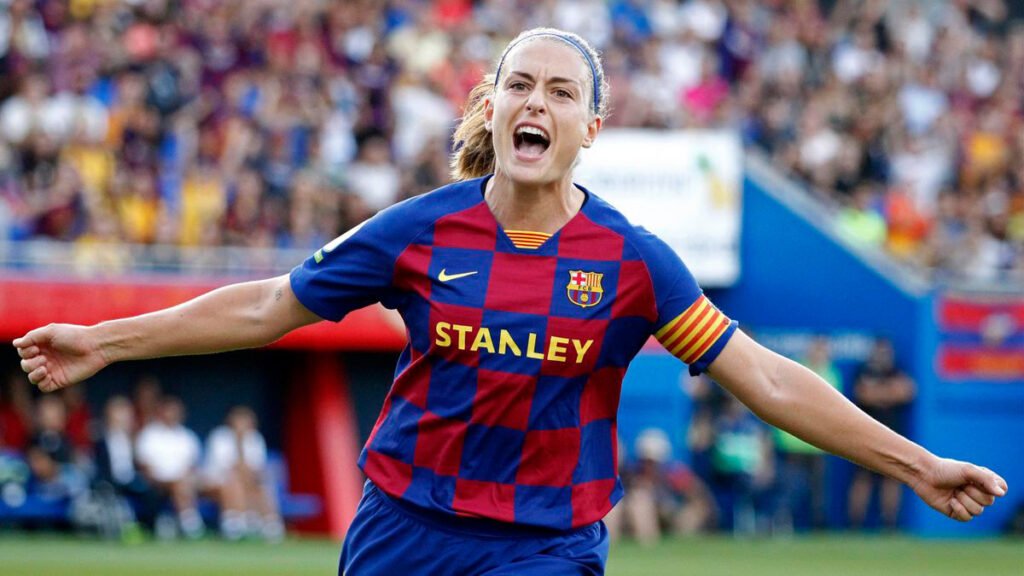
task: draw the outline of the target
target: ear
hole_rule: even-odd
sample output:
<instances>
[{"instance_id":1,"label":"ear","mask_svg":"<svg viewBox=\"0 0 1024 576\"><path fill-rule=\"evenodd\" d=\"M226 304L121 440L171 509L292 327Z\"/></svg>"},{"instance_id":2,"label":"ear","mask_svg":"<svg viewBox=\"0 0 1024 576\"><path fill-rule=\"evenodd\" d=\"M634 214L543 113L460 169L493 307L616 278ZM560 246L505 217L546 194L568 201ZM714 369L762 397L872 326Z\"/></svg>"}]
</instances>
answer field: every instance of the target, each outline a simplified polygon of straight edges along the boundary
<instances>
[{"instance_id":1,"label":"ear","mask_svg":"<svg viewBox=\"0 0 1024 576\"><path fill-rule=\"evenodd\" d=\"M493 98L491 97L484 97L484 126L487 131L490 132L492 131L492 122L494 113Z\"/></svg>"},{"instance_id":2,"label":"ear","mask_svg":"<svg viewBox=\"0 0 1024 576\"><path fill-rule=\"evenodd\" d=\"M595 115L593 119L586 125L586 134L583 140L582 147L587 148L592 146L603 124L603 120L601 116Z\"/></svg>"}]
</instances>

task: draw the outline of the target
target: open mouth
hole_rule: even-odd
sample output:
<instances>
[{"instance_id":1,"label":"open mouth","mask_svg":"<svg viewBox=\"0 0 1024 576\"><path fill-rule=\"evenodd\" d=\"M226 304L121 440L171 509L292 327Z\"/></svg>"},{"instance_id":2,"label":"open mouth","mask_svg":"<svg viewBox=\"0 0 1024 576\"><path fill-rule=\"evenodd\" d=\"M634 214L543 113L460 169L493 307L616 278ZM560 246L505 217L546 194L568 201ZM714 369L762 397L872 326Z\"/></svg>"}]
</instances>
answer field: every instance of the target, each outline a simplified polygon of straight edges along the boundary
<instances>
[{"instance_id":1,"label":"open mouth","mask_svg":"<svg viewBox=\"0 0 1024 576\"><path fill-rule=\"evenodd\" d=\"M517 128L514 133L514 146L516 151L528 158L537 158L543 155L550 145L550 138L546 131L540 128L533 126L524 125Z\"/></svg>"}]
</instances>

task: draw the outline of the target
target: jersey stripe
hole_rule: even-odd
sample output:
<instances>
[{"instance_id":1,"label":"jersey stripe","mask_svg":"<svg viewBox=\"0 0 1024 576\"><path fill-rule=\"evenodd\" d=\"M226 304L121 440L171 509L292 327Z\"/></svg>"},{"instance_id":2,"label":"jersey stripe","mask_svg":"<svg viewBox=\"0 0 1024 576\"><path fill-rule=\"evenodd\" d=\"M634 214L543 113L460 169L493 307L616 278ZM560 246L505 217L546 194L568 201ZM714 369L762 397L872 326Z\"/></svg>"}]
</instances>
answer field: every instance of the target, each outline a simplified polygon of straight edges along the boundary
<instances>
[{"instance_id":1,"label":"jersey stripe","mask_svg":"<svg viewBox=\"0 0 1024 576\"><path fill-rule=\"evenodd\" d=\"M522 249L536 249L551 237L551 234L521 230L506 230L505 233L516 247Z\"/></svg>"},{"instance_id":2,"label":"jersey stripe","mask_svg":"<svg viewBox=\"0 0 1024 576\"><path fill-rule=\"evenodd\" d=\"M705 296L701 295L691 306L656 332L655 336L668 351L688 364L694 363L715 344L727 330L731 321L709 301Z\"/></svg>"}]
</instances>

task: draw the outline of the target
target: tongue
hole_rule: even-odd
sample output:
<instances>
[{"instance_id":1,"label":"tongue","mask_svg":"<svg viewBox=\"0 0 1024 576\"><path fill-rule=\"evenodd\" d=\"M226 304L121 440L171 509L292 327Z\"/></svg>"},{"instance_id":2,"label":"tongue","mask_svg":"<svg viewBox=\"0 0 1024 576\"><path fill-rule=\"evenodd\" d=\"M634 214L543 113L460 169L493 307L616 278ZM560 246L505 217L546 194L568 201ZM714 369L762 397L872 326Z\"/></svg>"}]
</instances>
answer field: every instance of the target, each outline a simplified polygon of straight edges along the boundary
<instances>
[{"instance_id":1,"label":"tongue","mask_svg":"<svg viewBox=\"0 0 1024 576\"><path fill-rule=\"evenodd\" d=\"M546 147L543 143L525 141L517 148L521 153L528 156L537 157L543 154L546 149Z\"/></svg>"}]
</instances>

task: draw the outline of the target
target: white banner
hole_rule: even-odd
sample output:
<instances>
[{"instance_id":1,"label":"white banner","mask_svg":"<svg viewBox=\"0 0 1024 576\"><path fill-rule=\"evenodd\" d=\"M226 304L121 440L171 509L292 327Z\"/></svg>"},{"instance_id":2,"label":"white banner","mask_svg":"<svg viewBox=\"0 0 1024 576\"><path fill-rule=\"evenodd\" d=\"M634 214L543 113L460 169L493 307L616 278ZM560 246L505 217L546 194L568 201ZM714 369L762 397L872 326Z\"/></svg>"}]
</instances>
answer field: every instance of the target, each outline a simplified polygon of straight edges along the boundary
<instances>
[{"instance_id":1,"label":"white banner","mask_svg":"<svg viewBox=\"0 0 1024 576\"><path fill-rule=\"evenodd\" d=\"M632 129L609 129L601 132L592 148L583 151L581 164L575 169L574 180L615 206L633 223L644 227L668 243L681 257L703 287L723 287L732 285L739 277L739 235L741 208L742 148L737 134L726 131L699 131L675 132Z\"/></svg>"}]
</instances>

